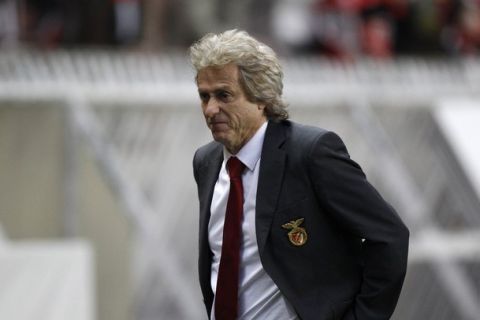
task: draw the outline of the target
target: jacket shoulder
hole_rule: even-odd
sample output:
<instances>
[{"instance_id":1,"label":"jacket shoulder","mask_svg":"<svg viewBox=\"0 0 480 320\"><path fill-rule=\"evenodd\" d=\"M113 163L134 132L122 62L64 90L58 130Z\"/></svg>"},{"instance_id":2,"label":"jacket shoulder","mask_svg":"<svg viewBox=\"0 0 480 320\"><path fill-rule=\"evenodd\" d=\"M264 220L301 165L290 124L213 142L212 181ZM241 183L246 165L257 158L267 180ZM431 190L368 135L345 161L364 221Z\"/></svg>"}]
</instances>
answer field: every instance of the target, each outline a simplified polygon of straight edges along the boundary
<instances>
[{"instance_id":1,"label":"jacket shoulder","mask_svg":"<svg viewBox=\"0 0 480 320\"><path fill-rule=\"evenodd\" d=\"M215 141L211 141L211 142L198 148L195 153L194 155L193 162L194 168L196 168L201 167L208 164L211 160L213 155L218 154L216 153L221 152L222 148L223 148L221 144Z\"/></svg>"},{"instance_id":2,"label":"jacket shoulder","mask_svg":"<svg viewBox=\"0 0 480 320\"><path fill-rule=\"evenodd\" d=\"M293 138L310 140L314 140L320 136L321 136L329 132L329 131L323 128L309 125L302 124L290 121L289 120L289 124L291 128L291 137Z\"/></svg>"},{"instance_id":3,"label":"jacket shoulder","mask_svg":"<svg viewBox=\"0 0 480 320\"><path fill-rule=\"evenodd\" d=\"M318 151L322 151L329 150L336 152L345 156L349 157L348 151L342 139L335 132L322 128L309 125L305 125L290 121L284 121L277 123L286 133L286 139L283 148L286 151L295 159L303 161L305 160L309 161L312 157L312 154L319 156Z\"/></svg>"},{"instance_id":4,"label":"jacket shoulder","mask_svg":"<svg viewBox=\"0 0 480 320\"><path fill-rule=\"evenodd\" d=\"M302 147L309 148L319 140L324 137L331 135L337 135L331 131L327 130L323 128L298 123L291 121L284 121L281 125L285 127L287 131L288 140L292 146L296 147L297 149Z\"/></svg>"}]
</instances>

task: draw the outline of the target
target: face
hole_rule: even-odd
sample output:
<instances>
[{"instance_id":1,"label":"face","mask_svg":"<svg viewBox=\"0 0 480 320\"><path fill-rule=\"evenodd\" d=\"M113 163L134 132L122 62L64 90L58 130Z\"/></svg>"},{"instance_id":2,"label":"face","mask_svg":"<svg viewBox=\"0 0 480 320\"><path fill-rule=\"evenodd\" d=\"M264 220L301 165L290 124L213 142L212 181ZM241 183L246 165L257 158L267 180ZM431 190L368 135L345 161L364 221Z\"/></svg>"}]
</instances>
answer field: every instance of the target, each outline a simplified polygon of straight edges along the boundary
<instances>
[{"instance_id":1,"label":"face","mask_svg":"<svg viewBox=\"0 0 480 320\"><path fill-rule=\"evenodd\" d=\"M205 117L207 125L211 131L214 139L224 145L231 154L236 154L255 133L257 130L266 120L264 113L265 105L248 101L245 93L239 82L239 70L237 66L233 64L228 64L221 67L207 67L199 71L197 77L197 84L203 113Z\"/></svg>"}]
</instances>

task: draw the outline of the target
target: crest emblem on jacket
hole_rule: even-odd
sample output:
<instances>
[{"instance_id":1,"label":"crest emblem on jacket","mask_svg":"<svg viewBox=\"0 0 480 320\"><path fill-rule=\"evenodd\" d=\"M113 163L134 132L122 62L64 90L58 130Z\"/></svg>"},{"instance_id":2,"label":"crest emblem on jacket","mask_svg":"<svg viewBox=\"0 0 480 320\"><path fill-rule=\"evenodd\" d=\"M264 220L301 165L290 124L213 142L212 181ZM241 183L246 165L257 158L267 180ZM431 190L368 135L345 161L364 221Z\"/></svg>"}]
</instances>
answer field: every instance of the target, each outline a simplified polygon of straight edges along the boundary
<instances>
[{"instance_id":1,"label":"crest emblem on jacket","mask_svg":"<svg viewBox=\"0 0 480 320\"><path fill-rule=\"evenodd\" d=\"M291 243L296 246L301 246L305 244L308 238L307 231L303 228L299 226L304 222L304 218L299 218L301 219L293 220L281 226L285 229L290 230L287 235Z\"/></svg>"}]
</instances>

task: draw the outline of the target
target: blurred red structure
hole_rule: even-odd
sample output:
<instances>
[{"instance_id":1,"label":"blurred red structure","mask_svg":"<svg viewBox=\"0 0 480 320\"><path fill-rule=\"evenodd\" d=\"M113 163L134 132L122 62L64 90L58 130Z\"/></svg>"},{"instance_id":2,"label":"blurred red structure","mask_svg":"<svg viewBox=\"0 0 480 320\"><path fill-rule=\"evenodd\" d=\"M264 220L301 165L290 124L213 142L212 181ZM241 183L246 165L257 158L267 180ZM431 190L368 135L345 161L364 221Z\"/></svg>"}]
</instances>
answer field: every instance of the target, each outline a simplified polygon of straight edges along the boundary
<instances>
[{"instance_id":1,"label":"blurred red structure","mask_svg":"<svg viewBox=\"0 0 480 320\"><path fill-rule=\"evenodd\" d=\"M19 42L42 48L81 46L114 46L153 50L176 48L184 49L193 41L207 32L217 32L221 29L238 28L244 29L267 42L279 46L283 54L311 54L325 56L350 62L363 57L378 59L388 59L401 55L452 56L478 55L480 50L480 0L443 0L421 1L397 0L317 0L305 1L283 0L266 0L260 4L252 1L244 4L231 0L206 0L201 5L193 0L17 0ZM282 6L286 8L303 8L299 11L283 10L278 24L274 27L274 10ZM302 24L298 37L289 29L287 20L295 26ZM280 37L288 31L288 39ZM200 13L198 8L208 8ZM279 31L282 27L287 30Z\"/></svg>"}]
</instances>

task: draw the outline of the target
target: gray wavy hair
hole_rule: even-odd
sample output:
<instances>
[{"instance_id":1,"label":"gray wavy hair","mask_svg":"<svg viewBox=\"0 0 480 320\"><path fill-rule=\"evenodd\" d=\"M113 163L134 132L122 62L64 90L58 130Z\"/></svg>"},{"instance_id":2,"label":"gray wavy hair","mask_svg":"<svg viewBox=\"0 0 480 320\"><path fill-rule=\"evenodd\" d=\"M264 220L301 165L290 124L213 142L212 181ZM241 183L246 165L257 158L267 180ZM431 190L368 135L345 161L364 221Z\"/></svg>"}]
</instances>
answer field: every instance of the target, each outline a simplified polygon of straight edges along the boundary
<instances>
[{"instance_id":1,"label":"gray wavy hair","mask_svg":"<svg viewBox=\"0 0 480 320\"><path fill-rule=\"evenodd\" d=\"M252 37L246 32L234 29L218 34L210 33L206 35L190 47L190 57L192 64L198 73L203 68L214 66L222 66L229 63L233 63L238 66L240 75L240 83L243 87L248 99L253 102L265 103L265 113L268 119L273 120L281 120L289 118L287 107L282 99L283 85L283 70L275 53L271 48Z\"/></svg>"}]
</instances>

